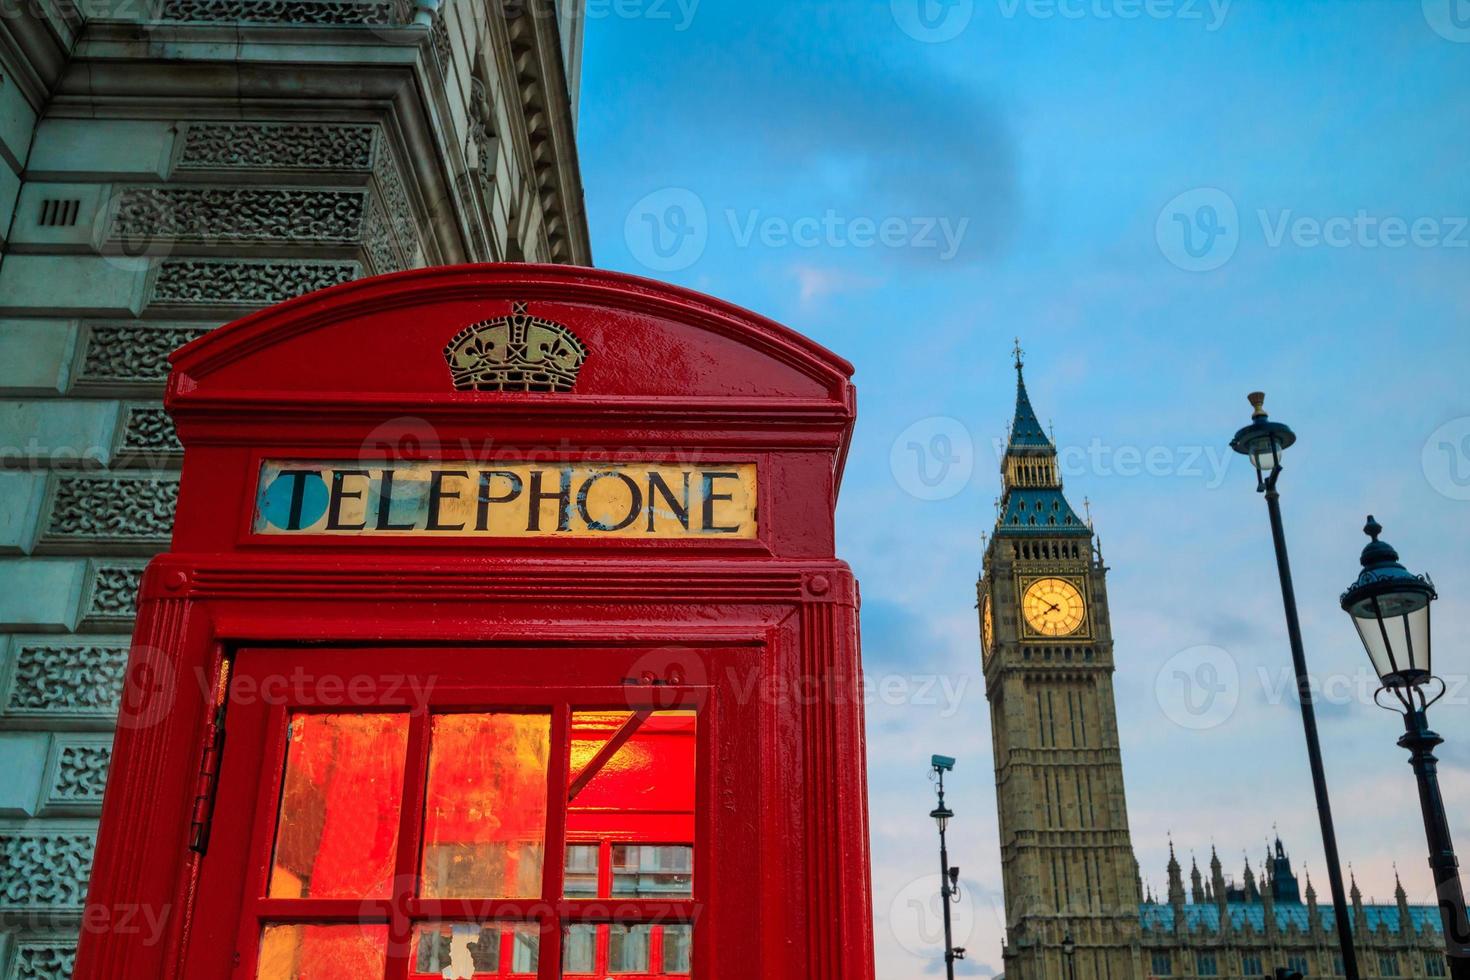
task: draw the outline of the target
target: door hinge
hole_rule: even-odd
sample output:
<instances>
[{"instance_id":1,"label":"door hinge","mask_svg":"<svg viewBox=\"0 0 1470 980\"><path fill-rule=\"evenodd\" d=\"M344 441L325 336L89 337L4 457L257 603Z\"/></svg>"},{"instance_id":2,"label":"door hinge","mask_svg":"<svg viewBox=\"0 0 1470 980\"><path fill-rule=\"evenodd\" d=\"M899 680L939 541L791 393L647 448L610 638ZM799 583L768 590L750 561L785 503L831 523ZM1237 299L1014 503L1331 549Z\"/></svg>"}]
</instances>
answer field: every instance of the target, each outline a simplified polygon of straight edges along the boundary
<instances>
[{"instance_id":1,"label":"door hinge","mask_svg":"<svg viewBox=\"0 0 1470 980\"><path fill-rule=\"evenodd\" d=\"M226 657L221 662L214 694L214 709L206 736L196 783L196 793L192 811L190 839L190 849L202 855L207 851L217 791L226 730L226 713L231 665L230 660Z\"/></svg>"}]
</instances>

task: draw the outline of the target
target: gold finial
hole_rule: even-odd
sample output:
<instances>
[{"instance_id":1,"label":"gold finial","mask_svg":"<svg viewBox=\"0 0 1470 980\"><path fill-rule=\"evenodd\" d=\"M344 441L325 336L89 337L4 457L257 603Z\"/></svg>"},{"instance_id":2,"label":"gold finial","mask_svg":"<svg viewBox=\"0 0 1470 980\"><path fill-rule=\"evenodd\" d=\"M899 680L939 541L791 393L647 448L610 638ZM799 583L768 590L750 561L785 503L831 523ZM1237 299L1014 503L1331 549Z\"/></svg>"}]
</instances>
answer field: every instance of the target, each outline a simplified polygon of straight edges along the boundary
<instances>
[{"instance_id":1,"label":"gold finial","mask_svg":"<svg viewBox=\"0 0 1470 980\"><path fill-rule=\"evenodd\" d=\"M1090 498L1085 496L1084 499L1084 507L1087 523L1090 529L1093 527L1093 521L1090 509Z\"/></svg>"},{"instance_id":2,"label":"gold finial","mask_svg":"<svg viewBox=\"0 0 1470 980\"><path fill-rule=\"evenodd\" d=\"M1019 342L1019 337L1016 337L1014 343L1013 354L1015 362L1015 366L1018 371L1023 367L1023 359L1024 353Z\"/></svg>"},{"instance_id":3,"label":"gold finial","mask_svg":"<svg viewBox=\"0 0 1470 980\"><path fill-rule=\"evenodd\" d=\"M1257 391L1248 394L1248 400L1253 408L1252 418L1261 418L1267 415L1263 407L1265 396L1264 392Z\"/></svg>"}]
</instances>

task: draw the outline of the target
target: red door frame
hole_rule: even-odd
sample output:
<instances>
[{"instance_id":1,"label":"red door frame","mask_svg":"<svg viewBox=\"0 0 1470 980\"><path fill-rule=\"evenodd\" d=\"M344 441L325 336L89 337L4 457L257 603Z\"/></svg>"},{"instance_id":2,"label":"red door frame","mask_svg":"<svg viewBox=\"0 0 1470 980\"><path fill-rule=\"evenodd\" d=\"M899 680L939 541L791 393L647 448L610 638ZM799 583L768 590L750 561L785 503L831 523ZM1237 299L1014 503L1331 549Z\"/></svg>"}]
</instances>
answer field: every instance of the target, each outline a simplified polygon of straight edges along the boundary
<instances>
[{"instance_id":1,"label":"red door frame","mask_svg":"<svg viewBox=\"0 0 1470 980\"><path fill-rule=\"evenodd\" d=\"M723 795L710 805L754 835L758 859L712 885L696 936L695 976L712 978L723 906L736 901L755 905L763 923L757 934L728 937L740 956L726 976L833 980L872 977L872 939L856 582L833 553L832 514L854 417L849 364L784 328L740 309L676 288L611 273L560 267L484 266L423 270L351 283L292 301L215 331L176 354L167 402L186 450L172 552L154 559L145 574L75 977L91 980L179 978L190 944L211 930L197 917L202 864L224 860L214 842L203 857L189 849L197 799L211 760L216 709L210 683L230 654L247 647L520 646L611 646L644 651L640 677L704 682L729 665L699 649L744 650L729 684L751 718L747 729L722 738L755 776L755 797ZM261 539L248 524L260 459L350 459L406 418L418 439L389 449L398 459L455 460L492 435L497 458L751 461L758 467L759 534L751 540L509 540ZM549 394L454 392L443 382L439 349L471 318L503 313L514 301L567 324L592 350L573 392ZM168 923L159 943L109 924L142 907Z\"/></svg>"}]
</instances>

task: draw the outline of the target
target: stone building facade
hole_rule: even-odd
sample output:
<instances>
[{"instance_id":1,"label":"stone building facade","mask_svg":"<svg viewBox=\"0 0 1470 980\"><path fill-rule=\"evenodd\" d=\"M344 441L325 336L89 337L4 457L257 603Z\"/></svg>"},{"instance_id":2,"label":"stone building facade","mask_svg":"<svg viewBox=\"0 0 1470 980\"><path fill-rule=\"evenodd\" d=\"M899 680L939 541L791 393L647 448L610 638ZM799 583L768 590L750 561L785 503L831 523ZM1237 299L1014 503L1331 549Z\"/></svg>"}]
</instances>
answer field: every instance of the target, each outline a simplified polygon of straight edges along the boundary
<instances>
[{"instance_id":1,"label":"stone building facade","mask_svg":"<svg viewBox=\"0 0 1470 980\"><path fill-rule=\"evenodd\" d=\"M346 280L425 265L504 260L591 264L574 129L582 18L581 2L562 0L16 0L0 16L0 792L0 979L57 980L70 975L118 707L138 576L149 557L168 545L177 490L178 443L160 403L169 351L206 331L265 305Z\"/></svg>"},{"instance_id":2,"label":"stone building facade","mask_svg":"<svg viewBox=\"0 0 1470 980\"><path fill-rule=\"evenodd\" d=\"M1180 864L1172 851L1167 871L1168 893L1161 901L1148 893L1140 907L1142 960L1148 978L1232 978L1247 980L1269 974L1281 966L1310 978L1344 976L1332 904L1322 907L1309 877L1302 887L1278 838L1263 864L1259 881L1247 860L1239 883L1225 876L1218 855L1212 850L1208 879L1192 861L1188 894ZM1396 883L1394 904L1366 903L1354 879L1350 889L1356 957L1361 977L1410 980L1438 980L1448 975L1438 907L1409 904L1401 883Z\"/></svg>"},{"instance_id":3,"label":"stone building facade","mask_svg":"<svg viewBox=\"0 0 1470 980\"><path fill-rule=\"evenodd\" d=\"M991 715L1006 921L1004 972L1007 980L1142 980L1146 978L1259 978L1285 967L1312 977L1342 976L1332 906L1320 907L1309 880L1302 891L1279 839L1269 855L1259 884L1248 863L1240 882L1228 878L1213 854L1208 880L1193 866L1189 892L1171 846L1167 895L1157 899L1143 885L1131 844L1113 691L1114 651L1105 580L1107 571L1090 522L1079 518L1064 496L1054 443L1039 423L1025 387L1018 348L1016 407L1002 464L1002 493L977 588L984 674ZM1352 888L1353 928L1361 976L1390 980L1437 980L1447 974L1438 908L1409 905L1401 885L1393 905L1364 904L1355 882Z\"/></svg>"}]
</instances>

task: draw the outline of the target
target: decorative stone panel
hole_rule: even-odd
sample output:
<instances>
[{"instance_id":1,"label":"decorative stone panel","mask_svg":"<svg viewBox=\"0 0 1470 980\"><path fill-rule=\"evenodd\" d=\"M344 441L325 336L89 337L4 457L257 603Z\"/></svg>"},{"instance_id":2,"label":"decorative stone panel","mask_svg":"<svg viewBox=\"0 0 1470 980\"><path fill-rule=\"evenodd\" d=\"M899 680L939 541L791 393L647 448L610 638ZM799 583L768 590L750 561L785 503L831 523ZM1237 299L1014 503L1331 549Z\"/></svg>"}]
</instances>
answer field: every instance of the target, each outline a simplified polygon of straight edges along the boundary
<instances>
[{"instance_id":1,"label":"decorative stone panel","mask_svg":"<svg viewBox=\"0 0 1470 980\"><path fill-rule=\"evenodd\" d=\"M93 321L86 324L82 341L82 350L74 388L81 390L107 392L161 389L168 378L168 356L176 349L206 333L213 326L206 324L160 324L140 322Z\"/></svg>"},{"instance_id":2,"label":"decorative stone panel","mask_svg":"<svg viewBox=\"0 0 1470 980\"><path fill-rule=\"evenodd\" d=\"M372 25L391 26L407 24L410 6L402 0L163 0L159 18L169 21L204 22L279 23L317 25Z\"/></svg>"},{"instance_id":3,"label":"decorative stone panel","mask_svg":"<svg viewBox=\"0 0 1470 980\"><path fill-rule=\"evenodd\" d=\"M80 632L131 631L137 611L137 596L145 562L119 562L97 561L83 600Z\"/></svg>"},{"instance_id":4,"label":"decorative stone panel","mask_svg":"<svg viewBox=\"0 0 1470 980\"><path fill-rule=\"evenodd\" d=\"M44 940L21 939L16 945L16 954L5 980L70 980L74 972L78 936Z\"/></svg>"},{"instance_id":5,"label":"decorative stone panel","mask_svg":"<svg viewBox=\"0 0 1470 980\"><path fill-rule=\"evenodd\" d=\"M305 261L265 260L247 261L192 259L168 259L162 263L155 281L151 303L160 306L185 305L258 307L278 303L312 291L355 279L361 274L360 264L350 261Z\"/></svg>"},{"instance_id":6,"label":"decorative stone panel","mask_svg":"<svg viewBox=\"0 0 1470 980\"><path fill-rule=\"evenodd\" d=\"M84 903L95 843L93 834L80 832L29 833L17 831L0 831L0 911L27 912L80 909Z\"/></svg>"},{"instance_id":7,"label":"decorative stone panel","mask_svg":"<svg viewBox=\"0 0 1470 980\"><path fill-rule=\"evenodd\" d=\"M423 252L422 241L400 170L387 143L381 139L375 153L372 173L390 230L399 247L401 255L405 258L404 268L420 264Z\"/></svg>"},{"instance_id":8,"label":"decorative stone panel","mask_svg":"<svg viewBox=\"0 0 1470 980\"><path fill-rule=\"evenodd\" d=\"M120 437L115 454L116 465L159 468L175 466L181 461L183 450L173 421L160 403L132 403L124 405Z\"/></svg>"},{"instance_id":9,"label":"decorative stone panel","mask_svg":"<svg viewBox=\"0 0 1470 980\"><path fill-rule=\"evenodd\" d=\"M189 123L185 131L178 169L191 171L220 169L254 171L303 170L315 172L326 170L366 171L372 166L377 127L372 125L288 124L230 122L226 123Z\"/></svg>"},{"instance_id":10,"label":"decorative stone panel","mask_svg":"<svg viewBox=\"0 0 1470 980\"><path fill-rule=\"evenodd\" d=\"M41 810L43 815L98 815L100 811L112 755L112 740L109 736L55 735L53 740Z\"/></svg>"},{"instance_id":11,"label":"decorative stone panel","mask_svg":"<svg viewBox=\"0 0 1470 980\"><path fill-rule=\"evenodd\" d=\"M78 726L110 728L118 712L127 662L129 642L125 637L93 640L76 636L63 639L14 638L6 670L0 677L0 715L7 723L22 722L30 727Z\"/></svg>"},{"instance_id":12,"label":"decorative stone panel","mask_svg":"<svg viewBox=\"0 0 1470 980\"><path fill-rule=\"evenodd\" d=\"M104 550L156 553L168 546L178 494L178 479L176 474L143 474L103 473L82 475L52 474L36 552L66 552Z\"/></svg>"},{"instance_id":13,"label":"decorative stone panel","mask_svg":"<svg viewBox=\"0 0 1470 980\"><path fill-rule=\"evenodd\" d=\"M353 244L360 240L365 194L364 190L240 188L240 187L139 186L126 189L119 195L116 212L112 218L109 241L121 244L131 255L162 242L217 244L258 243L281 244Z\"/></svg>"},{"instance_id":14,"label":"decorative stone panel","mask_svg":"<svg viewBox=\"0 0 1470 980\"><path fill-rule=\"evenodd\" d=\"M398 271L406 267L394 245L393 238L386 219L377 201L373 201L369 205L363 224L363 245L375 274Z\"/></svg>"}]
</instances>

